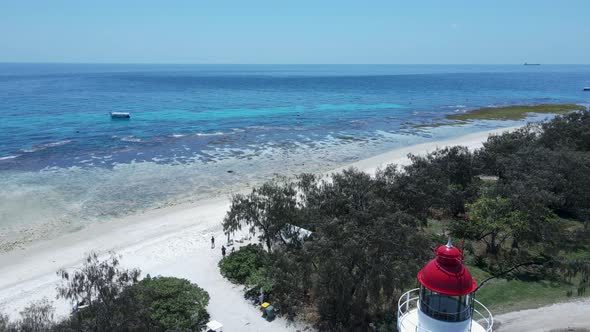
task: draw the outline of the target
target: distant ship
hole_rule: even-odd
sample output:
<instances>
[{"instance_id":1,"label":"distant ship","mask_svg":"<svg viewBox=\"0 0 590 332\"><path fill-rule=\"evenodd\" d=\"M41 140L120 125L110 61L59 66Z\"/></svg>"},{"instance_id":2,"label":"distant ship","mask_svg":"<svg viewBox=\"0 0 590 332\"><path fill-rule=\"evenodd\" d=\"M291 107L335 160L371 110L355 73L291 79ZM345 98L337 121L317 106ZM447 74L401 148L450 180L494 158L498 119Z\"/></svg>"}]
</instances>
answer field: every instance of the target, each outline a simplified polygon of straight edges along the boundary
<instances>
[{"instance_id":1,"label":"distant ship","mask_svg":"<svg viewBox=\"0 0 590 332\"><path fill-rule=\"evenodd\" d=\"M538 66L541 64L535 63L526 63L525 61L524 66Z\"/></svg>"}]
</instances>

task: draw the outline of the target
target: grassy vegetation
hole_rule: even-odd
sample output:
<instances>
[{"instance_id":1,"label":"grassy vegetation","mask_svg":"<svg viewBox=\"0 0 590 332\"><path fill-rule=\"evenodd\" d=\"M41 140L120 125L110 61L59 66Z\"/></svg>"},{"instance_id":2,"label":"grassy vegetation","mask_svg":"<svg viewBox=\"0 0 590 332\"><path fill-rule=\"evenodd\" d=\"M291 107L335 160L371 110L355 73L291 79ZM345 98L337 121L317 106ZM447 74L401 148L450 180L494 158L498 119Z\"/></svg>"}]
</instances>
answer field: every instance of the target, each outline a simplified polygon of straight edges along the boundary
<instances>
[{"instance_id":1,"label":"grassy vegetation","mask_svg":"<svg viewBox=\"0 0 590 332\"><path fill-rule=\"evenodd\" d=\"M498 278L486 283L478 292L475 297L495 313L500 313L524 309L534 308L558 302L575 300L583 297L577 296L577 285L580 280L579 276L567 282L562 279L550 280L546 279L536 280L530 280L514 278L510 279ZM585 259L590 258L590 238L576 240L568 236L569 240L560 242L562 249L557 256L569 259ZM582 222L570 219L559 219L559 228L562 233L579 231L585 226ZM475 266L469 266L470 271L475 279L480 282L489 277L489 273ZM588 293L583 296L588 298Z\"/></svg>"},{"instance_id":2,"label":"grassy vegetation","mask_svg":"<svg viewBox=\"0 0 590 332\"><path fill-rule=\"evenodd\" d=\"M487 307L495 314L518 310L534 308L558 302L571 300L579 298L576 294L576 281L569 283L558 281L541 280L535 281L531 281L516 279L508 279L494 279L485 284L476 294L476 298ZM475 279L479 282L490 276L490 274L474 266L469 266L469 269ZM570 291L574 294L568 297L568 291Z\"/></svg>"},{"instance_id":3,"label":"grassy vegetation","mask_svg":"<svg viewBox=\"0 0 590 332\"><path fill-rule=\"evenodd\" d=\"M577 296L577 285L579 281L579 277L569 282L561 280L529 280L514 278L499 278L488 281L477 293L476 298L495 314L519 310L535 308L559 302L574 300L581 297ZM590 258L590 239L574 242L576 243L563 242L559 256L571 259L581 259ZM450 221L430 219L425 231L435 236L439 237L438 241L443 240L445 233L450 229ZM573 232L584 227L583 223L575 220L560 219L560 228L562 232ZM479 284L492 274L474 265L468 265L468 269ZM473 242L469 241L467 246L474 246ZM456 245L461 245L458 239ZM475 246L480 251L484 249ZM588 293L583 296L588 298Z\"/></svg>"},{"instance_id":4,"label":"grassy vegetation","mask_svg":"<svg viewBox=\"0 0 590 332\"><path fill-rule=\"evenodd\" d=\"M407 123L410 127L415 129L430 128L435 128L443 126L457 125L464 124L471 120L523 120L531 113L562 114L576 110L585 110L587 107L577 104L540 104L536 105L516 105L496 107L485 107L469 111L465 113L451 114L445 116L445 121L436 121L428 123L416 124Z\"/></svg>"},{"instance_id":5,"label":"grassy vegetation","mask_svg":"<svg viewBox=\"0 0 590 332\"><path fill-rule=\"evenodd\" d=\"M575 110L586 110L585 106L574 104L541 104L537 105L517 105L498 107L486 107L477 109L464 113L447 115L446 118L450 120L466 121L471 120L521 120L526 118L529 113L539 113L562 114Z\"/></svg>"}]
</instances>

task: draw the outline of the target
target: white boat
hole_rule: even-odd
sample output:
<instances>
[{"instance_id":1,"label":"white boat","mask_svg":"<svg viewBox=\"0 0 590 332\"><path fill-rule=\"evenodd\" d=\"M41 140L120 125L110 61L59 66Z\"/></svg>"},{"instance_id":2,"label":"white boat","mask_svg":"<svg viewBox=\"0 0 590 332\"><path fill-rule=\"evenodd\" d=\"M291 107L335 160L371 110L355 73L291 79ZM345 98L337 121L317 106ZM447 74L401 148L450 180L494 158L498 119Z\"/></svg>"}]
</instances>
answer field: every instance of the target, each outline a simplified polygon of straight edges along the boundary
<instances>
[{"instance_id":1,"label":"white boat","mask_svg":"<svg viewBox=\"0 0 590 332\"><path fill-rule=\"evenodd\" d=\"M111 119L112 118L130 118L130 113L126 112L110 112Z\"/></svg>"}]
</instances>

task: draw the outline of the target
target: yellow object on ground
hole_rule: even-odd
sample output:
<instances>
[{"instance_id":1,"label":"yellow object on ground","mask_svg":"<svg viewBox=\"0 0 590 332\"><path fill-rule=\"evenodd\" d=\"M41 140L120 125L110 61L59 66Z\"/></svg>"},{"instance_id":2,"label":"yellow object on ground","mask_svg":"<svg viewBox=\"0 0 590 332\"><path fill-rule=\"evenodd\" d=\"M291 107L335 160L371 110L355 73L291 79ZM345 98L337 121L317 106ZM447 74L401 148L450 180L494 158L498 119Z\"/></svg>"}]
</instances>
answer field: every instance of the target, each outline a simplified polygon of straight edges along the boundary
<instances>
[{"instance_id":1,"label":"yellow object on ground","mask_svg":"<svg viewBox=\"0 0 590 332\"><path fill-rule=\"evenodd\" d=\"M267 308L270 304L271 303L265 302L261 304L262 309L263 308Z\"/></svg>"}]
</instances>

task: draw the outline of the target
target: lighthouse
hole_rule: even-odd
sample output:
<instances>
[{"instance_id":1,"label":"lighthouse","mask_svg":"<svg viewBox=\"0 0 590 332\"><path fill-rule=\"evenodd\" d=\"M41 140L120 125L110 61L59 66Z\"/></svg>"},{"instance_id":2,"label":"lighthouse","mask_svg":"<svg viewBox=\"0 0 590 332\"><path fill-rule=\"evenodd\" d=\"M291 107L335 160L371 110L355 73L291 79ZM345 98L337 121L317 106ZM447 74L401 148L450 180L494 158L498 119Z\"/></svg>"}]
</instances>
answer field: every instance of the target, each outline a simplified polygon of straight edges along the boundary
<instances>
[{"instance_id":1,"label":"lighthouse","mask_svg":"<svg viewBox=\"0 0 590 332\"><path fill-rule=\"evenodd\" d=\"M464 264L462 250L452 245L450 238L448 244L438 246L435 250L436 257L430 261L419 271L417 277L421 287L409 291L402 295L398 302L397 324L399 332L492 332L493 316L486 307L474 298L476 288L476 282Z\"/></svg>"}]
</instances>

